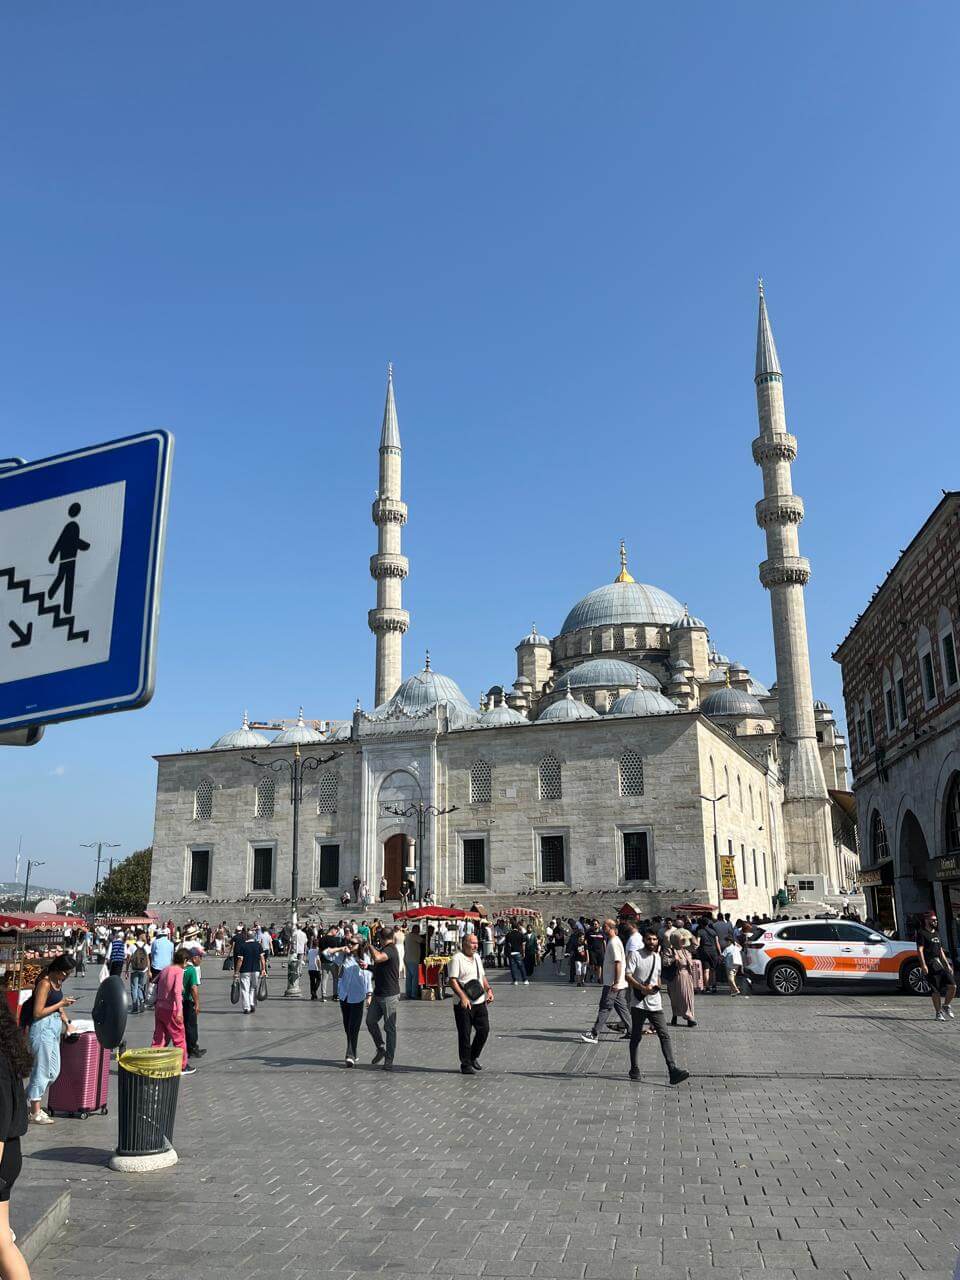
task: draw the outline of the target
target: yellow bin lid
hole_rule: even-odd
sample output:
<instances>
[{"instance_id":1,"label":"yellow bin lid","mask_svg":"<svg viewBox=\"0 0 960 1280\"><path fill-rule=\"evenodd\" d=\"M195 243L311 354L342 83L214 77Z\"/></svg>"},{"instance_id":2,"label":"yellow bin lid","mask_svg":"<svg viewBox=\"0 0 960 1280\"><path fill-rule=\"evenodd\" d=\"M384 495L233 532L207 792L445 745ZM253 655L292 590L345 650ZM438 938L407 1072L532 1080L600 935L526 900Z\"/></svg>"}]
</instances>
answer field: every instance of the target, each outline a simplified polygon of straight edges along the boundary
<instances>
[{"instance_id":1,"label":"yellow bin lid","mask_svg":"<svg viewBox=\"0 0 960 1280\"><path fill-rule=\"evenodd\" d=\"M128 1050L118 1057L118 1065L131 1073L153 1078L168 1078L182 1074L182 1050L175 1047L154 1047Z\"/></svg>"}]
</instances>

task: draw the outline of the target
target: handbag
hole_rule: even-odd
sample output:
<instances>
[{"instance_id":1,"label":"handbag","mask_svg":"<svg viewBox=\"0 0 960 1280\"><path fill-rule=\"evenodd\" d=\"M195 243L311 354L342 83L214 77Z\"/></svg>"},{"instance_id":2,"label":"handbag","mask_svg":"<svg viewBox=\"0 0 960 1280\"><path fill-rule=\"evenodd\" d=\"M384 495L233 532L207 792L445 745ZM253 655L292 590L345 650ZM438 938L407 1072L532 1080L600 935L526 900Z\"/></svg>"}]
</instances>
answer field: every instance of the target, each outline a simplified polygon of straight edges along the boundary
<instances>
[{"instance_id":1,"label":"handbag","mask_svg":"<svg viewBox=\"0 0 960 1280\"><path fill-rule=\"evenodd\" d=\"M222 971L227 972L231 971L234 966L234 960L232 956L228 956L223 960L222 967Z\"/></svg>"},{"instance_id":2,"label":"handbag","mask_svg":"<svg viewBox=\"0 0 960 1280\"><path fill-rule=\"evenodd\" d=\"M157 994L156 983L152 981L147 984L144 997L144 1005L147 1009L155 1007Z\"/></svg>"},{"instance_id":3,"label":"handbag","mask_svg":"<svg viewBox=\"0 0 960 1280\"><path fill-rule=\"evenodd\" d=\"M241 987L239 977L234 977L231 984L230 993L230 1000L232 1004L236 1004L240 1001Z\"/></svg>"},{"instance_id":4,"label":"handbag","mask_svg":"<svg viewBox=\"0 0 960 1280\"><path fill-rule=\"evenodd\" d=\"M107 979L110 975L109 967L105 962L99 971L98 980L101 983Z\"/></svg>"},{"instance_id":5,"label":"handbag","mask_svg":"<svg viewBox=\"0 0 960 1280\"><path fill-rule=\"evenodd\" d=\"M662 965L661 972L661 976L662 980L668 983L676 978L678 973L678 966L675 960Z\"/></svg>"},{"instance_id":6,"label":"handbag","mask_svg":"<svg viewBox=\"0 0 960 1280\"><path fill-rule=\"evenodd\" d=\"M257 993L257 1000L264 1000L268 998L268 987L267 980L265 975L261 975Z\"/></svg>"}]
</instances>

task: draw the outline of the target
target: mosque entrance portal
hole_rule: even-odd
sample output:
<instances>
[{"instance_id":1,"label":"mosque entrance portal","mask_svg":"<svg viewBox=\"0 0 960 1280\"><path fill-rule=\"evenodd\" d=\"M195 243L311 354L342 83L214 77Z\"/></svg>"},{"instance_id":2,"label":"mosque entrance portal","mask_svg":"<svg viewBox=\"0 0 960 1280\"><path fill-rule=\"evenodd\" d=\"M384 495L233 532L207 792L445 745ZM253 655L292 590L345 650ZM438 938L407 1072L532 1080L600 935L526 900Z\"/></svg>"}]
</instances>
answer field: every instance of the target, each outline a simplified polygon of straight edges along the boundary
<instances>
[{"instance_id":1,"label":"mosque entrance portal","mask_svg":"<svg viewBox=\"0 0 960 1280\"><path fill-rule=\"evenodd\" d=\"M384 872L387 882L387 897L392 900L399 899L405 864L407 837L402 834L395 834L384 843Z\"/></svg>"}]
</instances>

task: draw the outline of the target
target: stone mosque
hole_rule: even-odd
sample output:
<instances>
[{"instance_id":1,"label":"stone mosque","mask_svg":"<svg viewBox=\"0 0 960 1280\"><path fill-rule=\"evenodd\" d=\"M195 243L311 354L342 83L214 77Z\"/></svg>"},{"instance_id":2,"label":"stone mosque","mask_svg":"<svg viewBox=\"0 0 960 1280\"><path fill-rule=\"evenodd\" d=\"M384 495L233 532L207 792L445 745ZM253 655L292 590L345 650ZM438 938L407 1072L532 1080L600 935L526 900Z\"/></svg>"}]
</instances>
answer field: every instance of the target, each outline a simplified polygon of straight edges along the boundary
<instances>
[{"instance_id":1,"label":"stone mosque","mask_svg":"<svg viewBox=\"0 0 960 1280\"><path fill-rule=\"evenodd\" d=\"M375 895L383 874L393 901L405 876L444 903L541 895L543 910L562 910L562 894L614 893L660 913L679 903L720 903L734 915L768 911L776 891L789 884L818 899L852 881L858 861L850 828L845 746L830 707L813 698L804 605L810 565L799 553L798 530L805 508L791 486L798 441L786 429L782 376L761 282L755 375L759 430L751 449L764 483L755 514L767 541L759 579L770 594L777 682L768 687L712 645L707 625L664 589L634 580L621 542L617 575L575 603L552 638L533 628L516 646L516 678L509 690L495 684L475 708L454 680L430 665L403 679L402 646L410 620L401 599L409 564L400 547L408 512L402 497L402 448L391 367L379 447L379 487L372 511L379 544L370 564L377 600L367 619L376 641L374 707L345 721L303 719L271 726L247 720L204 750L159 755L151 904L167 918L282 920L290 903L294 836L289 771L258 768L253 762L305 761L297 843L300 915L328 910L359 876Z\"/></svg>"}]
</instances>

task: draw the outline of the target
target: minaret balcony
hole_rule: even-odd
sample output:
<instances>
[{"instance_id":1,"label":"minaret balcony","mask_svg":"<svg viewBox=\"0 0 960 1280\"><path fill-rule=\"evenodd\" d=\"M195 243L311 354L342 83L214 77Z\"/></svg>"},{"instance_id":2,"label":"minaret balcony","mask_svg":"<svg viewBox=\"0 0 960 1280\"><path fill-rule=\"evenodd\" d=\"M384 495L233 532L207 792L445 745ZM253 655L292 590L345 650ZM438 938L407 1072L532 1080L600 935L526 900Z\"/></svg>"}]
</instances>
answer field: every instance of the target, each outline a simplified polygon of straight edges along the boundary
<instances>
[{"instance_id":1,"label":"minaret balcony","mask_svg":"<svg viewBox=\"0 0 960 1280\"><path fill-rule=\"evenodd\" d=\"M372 519L375 524L395 523L402 526L407 522L408 510L407 505L398 499L383 497L378 497L372 505Z\"/></svg>"},{"instance_id":2,"label":"minaret balcony","mask_svg":"<svg viewBox=\"0 0 960 1280\"><path fill-rule=\"evenodd\" d=\"M805 510L803 501L799 496L792 494L774 494L764 498L755 505L757 524L762 528L772 525L798 524L803 520Z\"/></svg>"},{"instance_id":3,"label":"minaret balcony","mask_svg":"<svg viewBox=\"0 0 960 1280\"><path fill-rule=\"evenodd\" d=\"M773 433L766 435L760 435L752 441L752 452L755 463L759 465L766 461L784 462L791 463L797 458L797 441L795 436L787 433Z\"/></svg>"},{"instance_id":4,"label":"minaret balcony","mask_svg":"<svg viewBox=\"0 0 960 1280\"><path fill-rule=\"evenodd\" d=\"M806 557L780 557L762 562L759 567L759 576L762 586L767 589L781 585L794 585L805 586L810 578L810 562Z\"/></svg>"},{"instance_id":5,"label":"minaret balcony","mask_svg":"<svg viewBox=\"0 0 960 1280\"><path fill-rule=\"evenodd\" d=\"M376 579L385 578L395 578L403 580L408 576L409 568L409 562L406 556L394 553L379 553L370 557L370 572L372 577Z\"/></svg>"},{"instance_id":6,"label":"minaret balcony","mask_svg":"<svg viewBox=\"0 0 960 1280\"><path fill-rule=\"evenodd\" d=\"M381 608L368 611L368 623L370 630L378 634L383 633L394 633L405 634L409 627L409 613L404 609Z\"/></svg>"}]
</instances>

